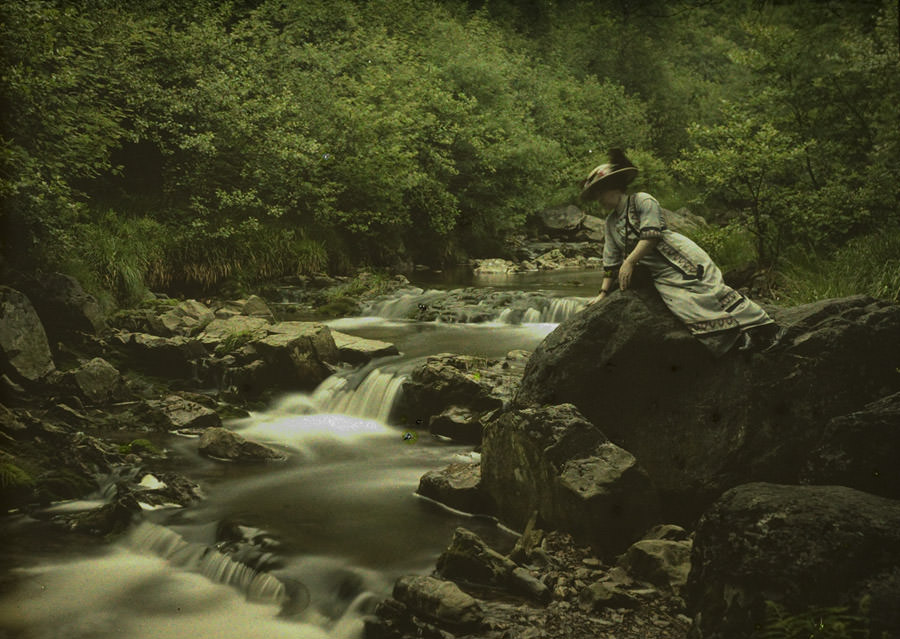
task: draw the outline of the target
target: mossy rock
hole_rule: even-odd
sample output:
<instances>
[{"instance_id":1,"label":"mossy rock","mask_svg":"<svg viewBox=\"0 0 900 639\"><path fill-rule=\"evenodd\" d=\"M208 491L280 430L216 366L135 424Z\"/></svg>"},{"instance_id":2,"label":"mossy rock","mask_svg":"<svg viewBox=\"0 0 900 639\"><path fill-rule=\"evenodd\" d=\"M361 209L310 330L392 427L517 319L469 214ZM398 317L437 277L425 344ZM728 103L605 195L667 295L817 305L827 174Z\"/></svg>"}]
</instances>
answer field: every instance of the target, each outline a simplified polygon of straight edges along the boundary
<instances>
[{"instance_id":1,"label":"mossy rock","mask_svg":"<svg viewBox=\"0 0 900 639\"><path fill-rule=\"evenodd\" d=\"M135 439L129 443L118 446L119 453L124 454L134 453L135 454L142 454L161 455L164 453L160 449L147 439Z\"/></svg>"},{"instance_id":2,"label":"mossy rock","mask_svg":"<svg viewBox=\"0 0 900 639\"><path fill-rule=\"evenodd\" d=\"M320 315L331 318L353 316L359 312L359 304L355 299L348 297L338 297L328 303L318 307L315 311Z\"/></svg>"},{"instance_id":3,"label":"mossy rock","mask_svg":"<svg viewBox=\"0 0 900 639\"><path fill-rule=\"evenodd\" d=\"M49 471L36 479L36 494L42 502L79 498L95 490L96 486L93 481L72 471L63 469Z\"/></svg>"}]
</instances>

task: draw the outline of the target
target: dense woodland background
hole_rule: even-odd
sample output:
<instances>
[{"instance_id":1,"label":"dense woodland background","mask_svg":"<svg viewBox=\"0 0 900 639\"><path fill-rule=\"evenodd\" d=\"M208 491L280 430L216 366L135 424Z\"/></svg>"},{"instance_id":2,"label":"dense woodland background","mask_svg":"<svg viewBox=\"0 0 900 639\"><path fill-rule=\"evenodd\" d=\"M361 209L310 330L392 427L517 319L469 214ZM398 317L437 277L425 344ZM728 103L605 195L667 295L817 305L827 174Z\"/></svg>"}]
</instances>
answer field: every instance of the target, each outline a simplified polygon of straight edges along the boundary
<instances>
[{"instance_id":1,"label":"dense woodland background","mask_svg":"<svg viewBox=\"0 0 900 639\"><path fill-rule=\"evenodd\" d=\"M695 238L726 268L755 263L772 274L772 298L787 303L860 292L900 300L900 23L897 0L657 0L471 0L220 0L170 2L165 0L22 0L2 3L2 131L0 163L4 272L59 269L77 276L110 304L133 304L149 289L188 293L247 288L275 276L421 263L436 266L503 254L506 236L523 230L529 217L543 208L576 202L579 183L612 146L622 146L643 170L636 187L654 194L666 208L689 207L715 224Z\"/></svg>"}]
</instances>

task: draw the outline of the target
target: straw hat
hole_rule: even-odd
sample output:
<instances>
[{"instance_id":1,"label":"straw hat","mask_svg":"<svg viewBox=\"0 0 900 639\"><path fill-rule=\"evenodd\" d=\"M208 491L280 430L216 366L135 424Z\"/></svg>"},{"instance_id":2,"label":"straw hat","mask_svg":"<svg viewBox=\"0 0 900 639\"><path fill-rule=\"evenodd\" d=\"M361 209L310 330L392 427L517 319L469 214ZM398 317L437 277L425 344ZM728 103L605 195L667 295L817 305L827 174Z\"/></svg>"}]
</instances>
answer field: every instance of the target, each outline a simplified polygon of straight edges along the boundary
<instances>
[{"instance_id":1,"label":"straw hat","mask_svg":"<svg viewBox=\"0 0 900 639\"><path fill-rule=\"evenodd\" d=\"M630 162L621 149L610 149L609 154L609 162L596 167L589 174L582 186L581 200L591 200L601 191L607 188L619 188L623 189L635 179L638 169Z\"/></svg>"}]
</instances>

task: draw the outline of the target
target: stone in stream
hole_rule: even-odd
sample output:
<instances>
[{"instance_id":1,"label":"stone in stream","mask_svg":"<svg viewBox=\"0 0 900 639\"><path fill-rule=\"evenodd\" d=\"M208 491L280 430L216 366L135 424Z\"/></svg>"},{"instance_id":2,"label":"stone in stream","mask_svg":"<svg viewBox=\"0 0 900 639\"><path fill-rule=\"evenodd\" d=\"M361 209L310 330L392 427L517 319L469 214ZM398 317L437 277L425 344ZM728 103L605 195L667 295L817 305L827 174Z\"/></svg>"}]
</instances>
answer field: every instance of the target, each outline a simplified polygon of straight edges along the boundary
<instances>
[{"instance_id":1,"label":"stone in stream","mask_svg":"<svg viewBox=\"0 0 900 639\"><path fill-rule=\"evenodd\" d=\"M420 480L417 493L458 510L469 513L488 513L490 510L481 490L481 483L480 462L467 462L465 463L454 463L443 469L426 473Z\"/></svg>"},{"instance_id":2,"label":"stone in stream","mask_svg":"<svg viewBox=\"0 0 900 639\"><path fill-rule=\"evenodd\" d=\"M450 406L441 413L430 417L428 423L429 430L432 434L448 438L460 443L467 443L476 445L481 443L482 439L483 424L479 414L468 409L455 406Z\"/></svg>"},{"instance_id":3,"label":"stone in stream","mask_svg":"<svg viewBox=\"0 0 900 639\"><path fill-rule=\"evenodd\" d=\"M170 395L160 400L149 400L145 403L159 416L160 427L166 430L188 433L200 432L208 428L221 427L221 418L214 409L181 395Z\"/></svg>"},{"instance_id":4,"label":"stone in stream","mask_svg":"<svg viewBox=\"0 0 900 639\"><path fill-rule=\"evenodd\" d=\"M406 576L399 579L394 585L393 598L406 606L413 613L460 630L473 630L478 628L483 617L483 611L478 601L464 592L455 583L428 576Z\"/></svg>"},{"instance_id":5,"label":"stone in stream","mask_svg":"<svg viewBox=\"0 0 900 639\"><path fill-rule=\"evenodd\" d=\"M45 330L29 299L19 291L6 286L0 286L0 365L4 374L8 374L14 383L35 382L43 378L55 370L54 364Z\"/></svg>"},{"instance_id":6,"label":"stone in stream","mask_svg":"<svg viewBox=\"0 0 900 639\"><path fill-rule=\"evenodd\" d=\"M200 437L198 448L199 452L206 456L229 461L246 462L282 461L286 458L283 454L268 446L253 441L247 440L239 434L224 428L208 428Z\"/></svg>"},{"instance_id":7,"label":"stone in stream","mask_svg":"<svg viewBox=\"0 0 900 639\"><path fill-rule=\"evenodd\" d=\"M124 382L118 370L102 358L98 357L83 364L77 368L67 373L65 382L77 389L79 395L93 404L101 404L116 400L124 399L128 393L124 386Z\"/></svg>"},{"instance_id":8,"label":"stone in stream","mask_svg":"<svg viewBox=\"0 0 900 639\"><path fill-rule=\"evenodd\" d=\"M341 361L353 364L364 364L375 358L396 355L400 353L394 344L377 340L362 338L332 330L331 334L337 348Z\"/></svg>"}]
</instances>

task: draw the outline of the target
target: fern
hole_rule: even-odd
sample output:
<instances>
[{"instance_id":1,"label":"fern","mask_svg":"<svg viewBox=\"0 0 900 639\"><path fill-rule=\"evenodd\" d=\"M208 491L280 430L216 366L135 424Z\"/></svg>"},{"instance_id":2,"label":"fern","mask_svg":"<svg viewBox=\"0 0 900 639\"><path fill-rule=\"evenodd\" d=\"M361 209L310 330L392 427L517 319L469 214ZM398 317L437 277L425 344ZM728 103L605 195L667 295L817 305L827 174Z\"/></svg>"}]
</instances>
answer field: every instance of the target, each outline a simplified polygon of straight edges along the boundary
<instances>
[{"instance_id":1,"label":"fern","mask_svg":"<svg viewBox=\"0 0 900 639\"><path fill-rule=\"evenodd\" d=\"M0 488L4 489L11 488L17 488L31 486L34 484L33 478L26 472L14 464L9 462L2 462L0 465Z\"/></svg>"}]
</instances>

